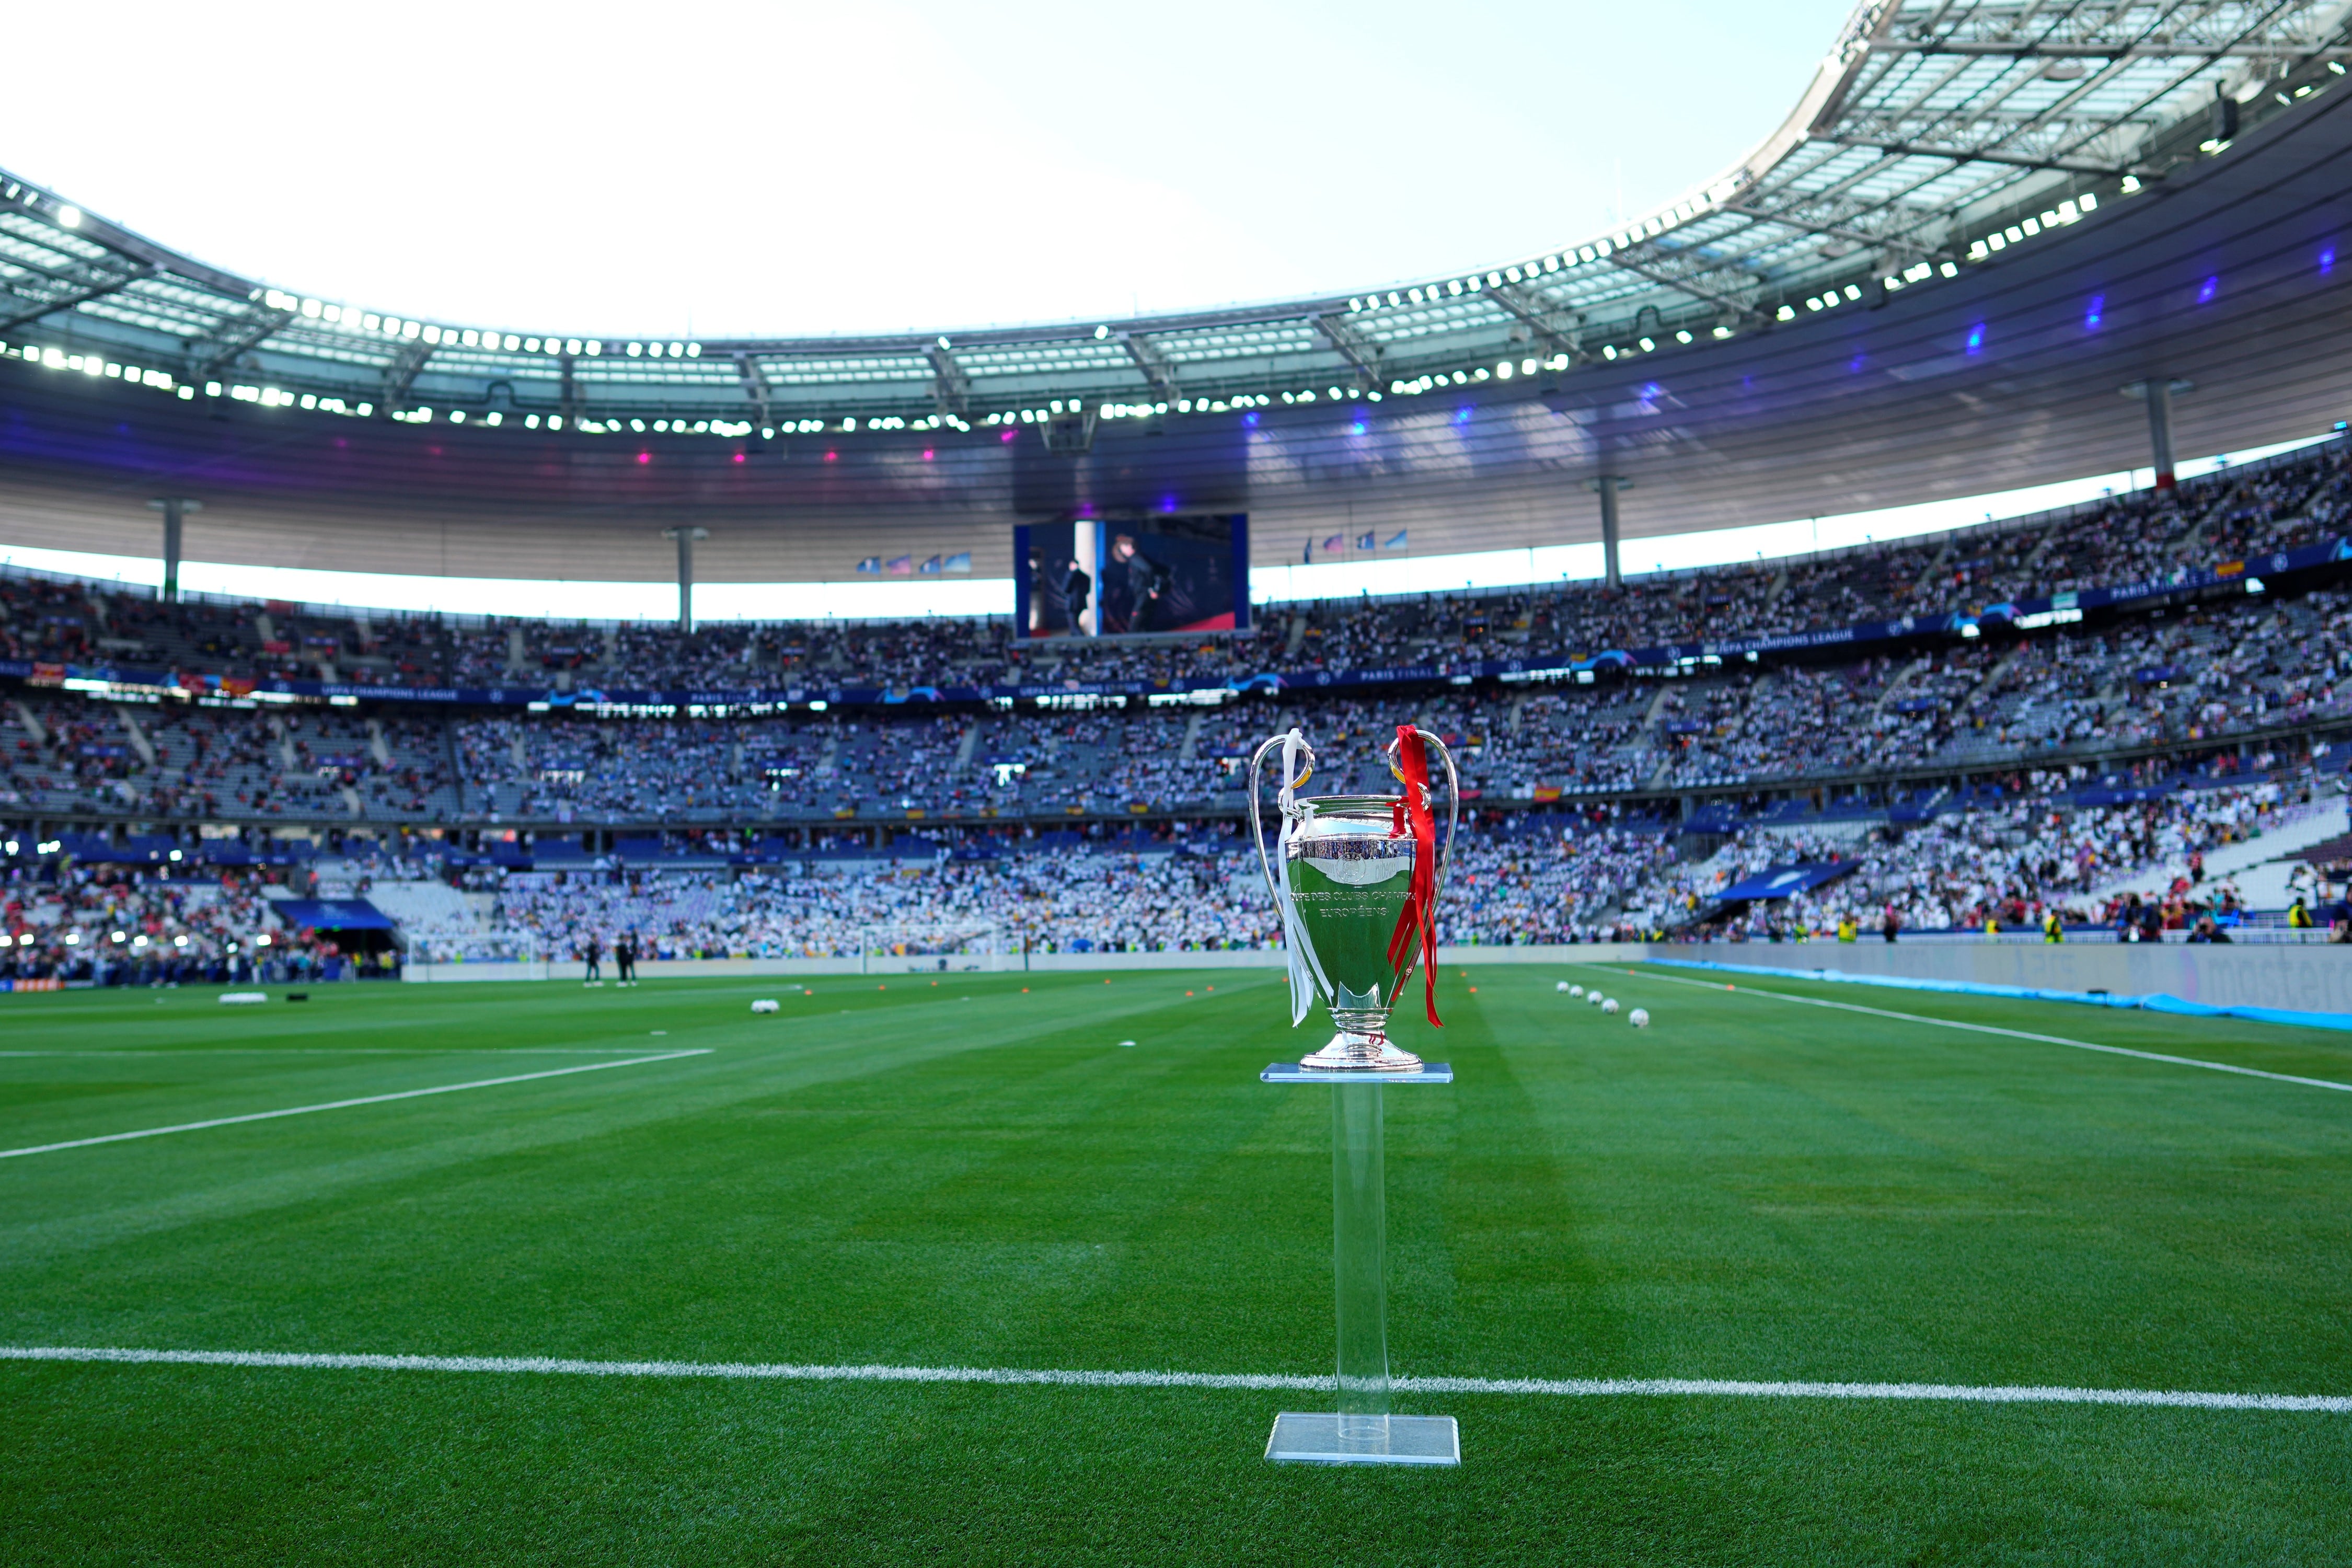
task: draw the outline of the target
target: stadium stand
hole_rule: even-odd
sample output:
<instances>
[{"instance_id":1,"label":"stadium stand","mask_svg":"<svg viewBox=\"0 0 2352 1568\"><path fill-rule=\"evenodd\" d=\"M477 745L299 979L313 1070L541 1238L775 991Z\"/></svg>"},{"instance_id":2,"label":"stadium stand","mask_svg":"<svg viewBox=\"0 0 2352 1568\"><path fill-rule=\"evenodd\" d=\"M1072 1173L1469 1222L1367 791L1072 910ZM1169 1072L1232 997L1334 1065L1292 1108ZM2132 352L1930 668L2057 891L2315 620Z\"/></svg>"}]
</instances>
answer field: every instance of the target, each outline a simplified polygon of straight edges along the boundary
<instances>
[{"instance_id":1,"label":"stadium stand","mask_svg":"<svg viewBox=\"0 0 2352 1568\"><path fill-rule=\"evenodd\" d=\"M961 952L991 943L1049 952L1267 945L1274 940L1242 838L1243 763L1257 739L1296 723L1323 750L1332 789L1384 788L1375 748L1402 712L1447 737L1472 820L1454 863L1449 940L1503 944L1634 932L1834 933L1842 923L1910 931L2118 927L2132 891L2175 933L2210 911L2250 931L2278 922L2283 872L2257 878L2266 906L2200 883L2187 857L2298 822L2340 820L2333 736L2347 728L2352 612L2336 563L2352 467L2341 439L2174 490L1885 546L1630 583L1268 606L1255 634L1133 644L1018 646L1002 620L650 627L352 615L273 603L159 603L94 584L14 572L0 582L10 724L0 810L36 852L13 857L6 974L50 970L117 978L255 961L262 885L378 887L413 959L558 958L626 930L658 955L845 956L894 930ZM1713 896L1773 864L1851 862L1853 868L1783 901L1725 904ZM107 865L89 846L177 845L184 863ZM334 937L287 931L278 952L318 954ZM445 692L429 710L385 689Z\"/></svg>"}]
</instances>

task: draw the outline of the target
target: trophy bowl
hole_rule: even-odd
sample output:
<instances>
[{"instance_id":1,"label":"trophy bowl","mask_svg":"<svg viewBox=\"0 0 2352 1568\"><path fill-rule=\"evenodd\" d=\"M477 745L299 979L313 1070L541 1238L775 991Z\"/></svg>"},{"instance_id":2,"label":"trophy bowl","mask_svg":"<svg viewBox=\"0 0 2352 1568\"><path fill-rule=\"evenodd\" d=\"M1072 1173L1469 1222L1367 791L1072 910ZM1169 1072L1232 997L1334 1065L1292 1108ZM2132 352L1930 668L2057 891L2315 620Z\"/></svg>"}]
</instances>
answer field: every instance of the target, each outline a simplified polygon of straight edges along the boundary
<instances>
[{"instance_id":1,"label":"trophy bowl","mask_svg":"<svg viewBox=\"0 0 2352 1568\"><path fill-rule=\"evenodd\" d=\"M1433 911L1443 865L1434 838L1427 783L1396 769L1407 794L1296 796L1294 769L1303 757L1311 773L1312 754L1296 730L1263 743L1253 760L1250 803L1267 883L1278 905L1291 957L1295 1024L1317 998L1326 1005L1337 1032L1324 1047L1300 1059L1303 1069L1339 1072L1411 1072L1422 1068L1421 1058L1391 1043L1386 1029L1389 1014L1417 963L1433 963ZM1259 818L1256 780L1259 763L1276 745L1283 748L1282 828L1275 858L1268 858ZM1405 726L1394 749L1403 746L1406 735L1439 753L1459 800L1452 761L1437 736ZM1423 755L1408 755L1412 773L1426 772ZM1455 823L1450 816L1446 837L1449 850Z\"/></svg>"}]
</instances>

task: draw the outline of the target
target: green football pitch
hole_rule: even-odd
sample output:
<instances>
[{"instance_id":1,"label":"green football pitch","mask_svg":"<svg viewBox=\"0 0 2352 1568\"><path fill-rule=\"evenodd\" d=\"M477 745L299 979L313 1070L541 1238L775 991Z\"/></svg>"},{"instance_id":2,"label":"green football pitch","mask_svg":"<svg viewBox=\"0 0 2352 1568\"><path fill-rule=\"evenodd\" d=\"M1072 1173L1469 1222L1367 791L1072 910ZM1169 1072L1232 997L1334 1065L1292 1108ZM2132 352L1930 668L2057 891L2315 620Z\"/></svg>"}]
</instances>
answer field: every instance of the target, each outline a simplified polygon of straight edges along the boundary
<instances>
[{"instance_id":1,"label":"green football pitch","mask_svg":"<svg viewBox=\"0 0 2352 1568\"><path fill-rule=\"evenodd\" d=\"M1257 1082L1262 1066L1309 1047L1270 971L652 984L641 987L344 985L241 1009L198 990L1 996L0 1257L0 1562L45 1563L2336 1563L2352 1553L2352 1037L2250 1025L1668 971L1502 965L1443 973L1444 1031L1405 1022L1399 1038L1456 1069L1454 1084L1387 1089L1391 1359L1399 1377L1557 1381L1543 1388L1401 1389L1397 1407L1459 1417L1464 1464L1432 1471L1271 1466L1261 1456L1276 1412L1328 1406L1294 1388L719 1375L753 1366L1328 1375L1331 1340L1329 1093ZM2069 1402L2064 1390L2323 1396L2296 1407ZM246 1353L210 1363L32 1358L45 1348ZM1646 1031L1558 993L1566 978L1651 1010ZM249 1352L441 1358L415 1365L261 1364ZM1742 1391L1592 1391L1576 1380L1726 1380ZM557 1358L635 1366L531 1370L475 1358ZM1952 1390L2058 1390L2006 1403Z\"/></svg>"}]
</instances>

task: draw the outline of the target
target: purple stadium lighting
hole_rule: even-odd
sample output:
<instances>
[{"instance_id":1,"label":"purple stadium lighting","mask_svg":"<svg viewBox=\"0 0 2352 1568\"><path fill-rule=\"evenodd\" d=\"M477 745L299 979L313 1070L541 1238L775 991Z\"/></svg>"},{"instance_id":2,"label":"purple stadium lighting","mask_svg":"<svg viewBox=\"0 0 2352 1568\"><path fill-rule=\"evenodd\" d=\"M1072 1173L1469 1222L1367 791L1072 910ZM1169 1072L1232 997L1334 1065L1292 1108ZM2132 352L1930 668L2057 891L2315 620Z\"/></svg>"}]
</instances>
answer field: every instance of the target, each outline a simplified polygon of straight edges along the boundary
<instances>
[{"instance_id":1,"label":"purple stadium lighting","mask_svg":"<svg viewBox=\"0 0 2352 1568\"><path fill-rule=\"evenodd\" d=\"M2085 312L2084 324L2086 331L2097 331L2102 327L2103 319L2104 295L2095 295L2091 298Z\"/></svg>"},{"instance_id":2,"label":"purple stadium lighting","mask_svg":"<svg viewBox=\"0 0 2352 1568\"><path fill-rule=\"evenodd\" d=\"M2197 302L2201 305L2210 302L2217 293L2219 281L2217 275L2205 279L2198 292Z\"/></svg>"},{"instance_id":3,"label":"purple stadium lighting","mask_svg":"<svg viewBox=\"0 0 2352 1568\"><path fill-rule=\"evenodd\" d=\"M1971 356L1980 353L1986 339L1987 328L1985 322L1978 322L1973 325L1966 341L1965 352Z\"/></svg>"}]
</instances>

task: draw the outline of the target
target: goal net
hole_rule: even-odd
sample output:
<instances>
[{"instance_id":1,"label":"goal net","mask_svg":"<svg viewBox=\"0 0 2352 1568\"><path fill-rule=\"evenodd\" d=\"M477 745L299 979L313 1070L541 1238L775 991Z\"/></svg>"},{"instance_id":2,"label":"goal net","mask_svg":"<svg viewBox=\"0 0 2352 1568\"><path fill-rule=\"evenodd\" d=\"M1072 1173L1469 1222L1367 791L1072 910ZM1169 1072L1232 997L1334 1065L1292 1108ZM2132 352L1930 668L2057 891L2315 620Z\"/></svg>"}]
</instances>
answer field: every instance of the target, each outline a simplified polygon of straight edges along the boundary
<instances>
[{"instance_id":1,"label":"goal net","mask_svg":"<svg viewBox=\"0 0 2352 1568\"><path fill-rule=\"evenodd\" d=\"M861 947L862 964L866 973L957 973L1017 970L1023 965L1019 942L1001 926L982 920L963 921L886 923L864 927Z\"/></svg>"}]
</instances>

